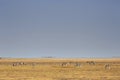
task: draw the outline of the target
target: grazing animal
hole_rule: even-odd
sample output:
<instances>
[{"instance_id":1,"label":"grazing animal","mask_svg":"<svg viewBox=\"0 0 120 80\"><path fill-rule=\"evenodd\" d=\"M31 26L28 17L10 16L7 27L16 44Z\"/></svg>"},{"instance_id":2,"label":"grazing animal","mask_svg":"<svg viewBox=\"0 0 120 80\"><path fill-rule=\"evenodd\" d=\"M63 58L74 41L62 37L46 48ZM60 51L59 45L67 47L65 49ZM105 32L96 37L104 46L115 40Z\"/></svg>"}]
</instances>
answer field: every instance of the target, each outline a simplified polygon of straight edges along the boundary
<instances>
[{"instance_id":1,"label":"grazing animal","mask_svg":"<svg viewBox=\"0 0 120 80\"><path fill-rule=\"evenodd\" d=\"M68 66L69 63L65 62L64 62L60 65L63 67Z\"/></svg>"},{"instance_id":2,"label":"grazing animal","mask_svg":"<svg viewBox=\"0 0 120 80\"><path fill-rule=\"evenodd\" d=\"M17 63L13 63L12 66L16 66L20 65L16 62Z\"/></svg>"},{"instance_id":3,"label":"grazing animal","mask_svg":"<svg viewBox=\"0 0 120 80\"><path fill-rule=\"evenodd\" d=\"M76 62L75 65L76 67L80 67L82 65L78 62Z\"/></svg>"},{"instance_id":4,"label":"grazing animal","mask_svg":"<svg viewBox=\"0 0 120 80\"><path fill-rule=\"evenodd\" d=\"M105 64L104 68L105 66L105 69L109 69L110 70L111 69L110 64Z\"/></svg>"},{"instance_id":5,"label":"grazing animal","mask_svg":"<svg viewBox=\"0 0 120 80\"><path fill-rule=\"evenodd\" d=\"M25 65L25 63L23 62L16 62L12 64L12 66L16 66Z\"/></svg>"},{"instance_id":6,"label":"grazing animal","mask_svg":"<svg viewBox=\"0 0 120 80\"><path fill-rule=\"evenodd\" d=\"M93 61L89 61L85 62L88 63L89 65L93 65L97 64Z\"/></svg>"},{"instance_id":7,"label":"grazing animal","mask_svg":"<svg viewBox=\"0 0 120 80\"><path fill-rule=\"evenodd\" d=\"M36 64L37 63L32 63L33 68Z\"/></svg>"},{"instance_id":8,"label":"grazing animal","mask_svg":"<svg viewBox=\"0 0 120 80\"><path fill-rule=\"evenodd\" d=\"M25 65L25 63L23 62L19 62L19 65Z\"/></svg>"}]
</instances>

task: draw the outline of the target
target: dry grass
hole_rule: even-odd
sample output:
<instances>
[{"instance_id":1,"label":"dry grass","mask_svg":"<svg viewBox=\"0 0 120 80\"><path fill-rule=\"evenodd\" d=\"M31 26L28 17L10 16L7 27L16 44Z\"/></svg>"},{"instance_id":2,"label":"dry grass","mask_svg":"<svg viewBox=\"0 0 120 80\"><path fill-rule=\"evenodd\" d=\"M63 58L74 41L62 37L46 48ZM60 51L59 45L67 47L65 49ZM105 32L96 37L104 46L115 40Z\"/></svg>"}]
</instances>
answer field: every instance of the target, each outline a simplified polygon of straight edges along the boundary
<instances>
[{"instance_id":1,"label":"dry grass","mask_svg":"<svg viewBox=\"0 0 120 80\"><path fill-rule=\"evenodd\" d=\"M120 80L120 59L0 59L0 80ZM60 64L64 62L80 62L81 64L81 66L79 67L73 65L61 66ZM11 65L15 62L23 62L26 64L24 65L13 66ZM105 70L104 66L105 64L109 64L111 65L111 69L109 70ZM94 61L97 63L94 65L90 65L85 62L87 61ZM36 65L31 65L34 63Z\"/></svg>"}]
</instances>

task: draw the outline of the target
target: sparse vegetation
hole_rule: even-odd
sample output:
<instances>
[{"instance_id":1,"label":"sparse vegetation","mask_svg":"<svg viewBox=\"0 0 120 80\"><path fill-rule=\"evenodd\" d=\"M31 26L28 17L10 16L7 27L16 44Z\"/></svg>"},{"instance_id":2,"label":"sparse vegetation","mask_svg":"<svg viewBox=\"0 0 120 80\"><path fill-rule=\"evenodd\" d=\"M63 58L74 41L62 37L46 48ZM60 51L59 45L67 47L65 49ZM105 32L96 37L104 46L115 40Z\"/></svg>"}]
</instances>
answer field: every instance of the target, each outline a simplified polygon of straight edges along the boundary
<instances>
[{"instance_id":1,"label":"sparse vegetation","mask_svg":"<svg viewBox=\"0 0 120 80\"><path fill-rule=\"evenodd\" d=\"M120 59L57 59L51 58L53 59L1 59L0 62L0 80L120 80ZM105 69L105 64L110 64L110 69ZM94 65L88 64L88 62L92 62L93 60L95 63ZM66 63L66 65L64 66L61 65L64 63ZM80 66L76 66L79 62ZM15 66L12 65L14 64Z\"/></svg>"}]
</instances>

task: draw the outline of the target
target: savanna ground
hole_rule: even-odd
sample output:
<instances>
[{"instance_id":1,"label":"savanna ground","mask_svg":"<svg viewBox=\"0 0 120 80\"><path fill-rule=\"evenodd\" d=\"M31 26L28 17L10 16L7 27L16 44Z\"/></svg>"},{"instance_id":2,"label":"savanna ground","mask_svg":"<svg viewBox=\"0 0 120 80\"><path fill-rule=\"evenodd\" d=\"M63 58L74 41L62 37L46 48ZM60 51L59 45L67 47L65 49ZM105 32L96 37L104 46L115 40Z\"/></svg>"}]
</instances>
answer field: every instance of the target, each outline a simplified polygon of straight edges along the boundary
<instances>
[{"instance_id":1,"label":"savanna ground","mask_svg":"<svg viewBox=\"0 0 120 80\"><path fill-rule=\"evenodd\" d=\"M120 60L119 58L115 59L116 58L112 59L56 59L53 58L49 59L0 59L0 80L120 80ZM105 64L109 64L110 65L110 69L105 69ZM86 63L89 61L93 61L96 63L93 65ZM75 66L74 63L80 63L80 66ZM65 65L61 65L64 63L71 63L73 64ZM13 65L17 63L25 63L23 64Z\"/></svg>"}]
</instances>

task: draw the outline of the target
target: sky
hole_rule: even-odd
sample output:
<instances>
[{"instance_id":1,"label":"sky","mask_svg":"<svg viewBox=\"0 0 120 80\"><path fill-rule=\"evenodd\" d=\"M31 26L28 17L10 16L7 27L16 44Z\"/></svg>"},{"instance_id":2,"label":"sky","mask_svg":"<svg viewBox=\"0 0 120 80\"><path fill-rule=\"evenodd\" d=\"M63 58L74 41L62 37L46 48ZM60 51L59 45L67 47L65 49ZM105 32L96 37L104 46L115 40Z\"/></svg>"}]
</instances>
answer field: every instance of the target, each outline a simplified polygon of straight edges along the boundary
<instances>
[{"instance_id":1,"label":"sky","mask_svg":"<svg viewBox=\"0 0 120 80\"><path fill-rule=\"evenodd\" d=\"M87 58L96 57L120 57L120 0L0 0L0 56L3 57L10 57L27 58L31 58L48 57L48 56L61 58L78 58L89 57Z\"/></svg>"}]
</instances>

